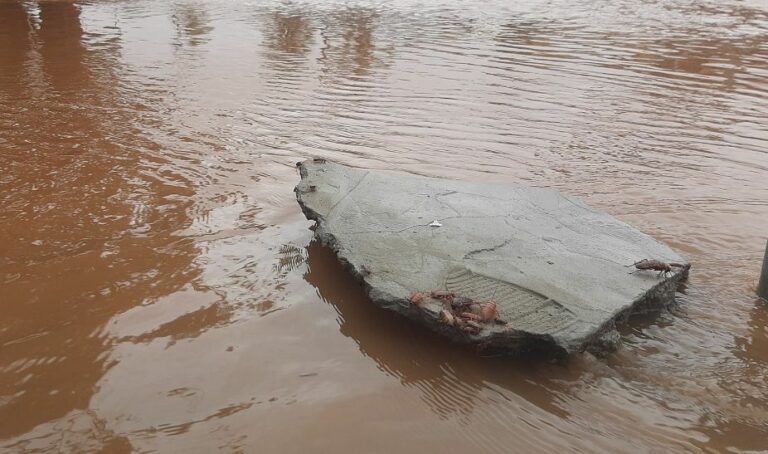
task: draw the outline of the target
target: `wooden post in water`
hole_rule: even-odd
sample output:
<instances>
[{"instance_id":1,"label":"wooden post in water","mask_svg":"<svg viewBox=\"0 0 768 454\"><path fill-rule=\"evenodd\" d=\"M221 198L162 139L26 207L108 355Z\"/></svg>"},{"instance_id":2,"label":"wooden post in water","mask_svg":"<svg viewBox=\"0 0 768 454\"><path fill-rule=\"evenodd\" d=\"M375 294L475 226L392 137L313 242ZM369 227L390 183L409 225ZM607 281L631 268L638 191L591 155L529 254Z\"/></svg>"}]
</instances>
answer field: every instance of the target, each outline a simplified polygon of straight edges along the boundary
<instances>
[{"instance_id":1,"label":"wooden post in water","mask_svg":"<svg viewBox=\"0 0 768 454\"><path fill-rule=\"evenodd\" d=\"M762 268L760 278L757 289L758 296L768 301L768 243L767 241Z\"/></svg>"}]
</instances>

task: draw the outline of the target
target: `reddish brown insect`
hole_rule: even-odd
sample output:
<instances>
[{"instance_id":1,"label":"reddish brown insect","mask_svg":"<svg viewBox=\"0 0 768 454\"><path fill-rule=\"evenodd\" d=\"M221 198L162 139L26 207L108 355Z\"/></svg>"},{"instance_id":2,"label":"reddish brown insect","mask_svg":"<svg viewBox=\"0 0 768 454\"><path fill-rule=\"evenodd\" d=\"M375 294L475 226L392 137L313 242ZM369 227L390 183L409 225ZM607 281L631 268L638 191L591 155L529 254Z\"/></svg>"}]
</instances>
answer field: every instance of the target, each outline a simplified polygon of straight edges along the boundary
<instances>
[{"instance_id":1,"label":"reddish brown insect","mask_svg":"<svg viewBox=\"0 0 768 454\"><path fill-rule=\"evenodd\" d=\"M442 310L440 313L440 321L446 324L447 325L451 326L455 325L456 321L454 315L450 312L446 310Z\"/></svg>"},{"instance_id":2,"label":"reddish brown insect","mask_svg":"<svg viewBox=\"0 0 768 454\"><path fill-rule=\"evenodd\" d=\"M455 296L453 293L447 291L441 290L433 290L429 295L433 298L437 299L448 305L450 307L453 303Z\"/></svg>"},{"instance_id":3,"label":"reddish brown insect","mask_svg":"<svg viewBox=\"0 0 768 454\"><path fill-rule=\"evenodd\" d=\"M495 301L492 300L488 302L481 305L481 319L485 322L489 322L495 320L498 316L497 305Z\"/></svg>"},{"instance_id":4,"label":"reddish brown insect","mask_svg":"<svg viewBox=\"0 0 768 454\"><path fill-rule=\"evenodd\" d=\"M410 302L417 306L428 297L429 297L429 293L418 292L416 292L412 294L410 298Z\"/></svg>"},{"instance_id":5,"label":"reddish brown insect","mask_svg":"<svg viewBox=\"0 0 768 454\"><path fill-rule=\"evenodd\" d=\"M668 263L657 260L647 259L643 259L628 266L633 266L637 269L629 274L631 274L643 270L647 270L660 271L658 276L665 275L672 272L672 267L678 267L686 270L690 268L690 264Z\"/></svg>"},{"instance_id":6,"label":"reddish brown insect","mask_svg":"<svg viewBox=\"0 0 768 454\"><path fill-rule=\"evenodd\" d=\"M482 321L482 317L480 315L469 312L464 312L460 314L459 315L462 319L476 321Z\"/></svg>"},{"instance_id":7,"label":"reddish brown insect","mask_svg":"<svg viewBox=\"0 0 768 454\"><path fill-rule=\"evenodd\" d=\"M463 326L460 328L465 332L471 334L478 334L481 330L482 328L479 323L476 322L471 320L465 320Z\"/></svg>"},{"instance_id":8,"label":"reddish brown insect","mask_svg":"<svg viewBox=\"0 0 768 454\"><path fill-rule=\"evenodd\" d=\"M668 264L672 267L676 267L681 268L685 271L689 270L691 268L691 264L689 263L684 264L672 262L671 262Z\"/></svg>"}]
</instances>

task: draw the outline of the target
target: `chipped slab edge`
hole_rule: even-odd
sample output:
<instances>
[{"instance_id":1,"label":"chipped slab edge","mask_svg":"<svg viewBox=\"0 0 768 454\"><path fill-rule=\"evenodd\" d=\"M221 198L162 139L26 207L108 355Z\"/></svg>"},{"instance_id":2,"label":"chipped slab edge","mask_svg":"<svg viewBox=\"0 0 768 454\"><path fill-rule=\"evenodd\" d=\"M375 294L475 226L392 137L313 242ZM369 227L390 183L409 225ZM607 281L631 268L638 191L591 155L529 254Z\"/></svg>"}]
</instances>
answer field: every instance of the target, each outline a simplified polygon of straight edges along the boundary
<instances>
[{"instance_id":1,"label":"chipped slab edge","mask_svg":"<svg viewBox=\"0 0 768 454\"><path fill-rule=\"evenodd\" d=\"M302 193L312 192L313 188L304 184L308 176L307 163L324 164L327 160L317 158L295 163L302 179L294 189L299 206L307 219L316 222L314 237L320 244L333 250L340 263L363 287L366 294L374 304L402 315L411 320L419 323L459 344L474 345L481 351L511 355L531 353L539 353L547 357L565 357L572 353L587 351L597 356L603 356L616 350L620 344L620 336L616 327L625 323L632 315L658 313L671 309L676 305L675 294L680 283L688 277L689 269L674 269L671 277L656 284L630 306L616 313L597 330L587 337L576 342L564 343L560 342L551 335L537 334L511 328L486 330L483 334L471 334L462 332L440 321L440 311L416 306L406 299L389 294L373 287L367 280L368 273L362 264L353 264L333 234L325 230L323 217L302 201Z\"/></svg>"}]
</instances>

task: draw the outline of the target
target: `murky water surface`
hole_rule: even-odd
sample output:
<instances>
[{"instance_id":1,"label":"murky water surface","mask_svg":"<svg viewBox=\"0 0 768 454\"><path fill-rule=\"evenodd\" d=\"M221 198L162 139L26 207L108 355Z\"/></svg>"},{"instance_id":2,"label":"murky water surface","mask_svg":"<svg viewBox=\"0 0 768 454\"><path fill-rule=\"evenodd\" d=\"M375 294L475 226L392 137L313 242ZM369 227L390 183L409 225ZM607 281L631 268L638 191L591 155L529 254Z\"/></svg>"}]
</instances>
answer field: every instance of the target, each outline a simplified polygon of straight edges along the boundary
<instances>
[{"instance_id":1,"label":"murky water surface","mask_svg":"<svg viewBox=\"0 0 768 454\"><path fill-rule=\"evenodd\" d=\"M768 222L768 3L762 0L363 1L183 1L23 2L0 0L0 448L7 452L396 452L768 452L768 309L753 296ZM551 187L580 197L672 245L695 264L677 311L658 320L635 320L623 330L623 348L604 360L580 355L565 364L475 356L373 307L328 251L310 242L312 234L294 199L295 161L316 155L354 166L470 180L488 180Z\"/></svg>"}]
</instances>

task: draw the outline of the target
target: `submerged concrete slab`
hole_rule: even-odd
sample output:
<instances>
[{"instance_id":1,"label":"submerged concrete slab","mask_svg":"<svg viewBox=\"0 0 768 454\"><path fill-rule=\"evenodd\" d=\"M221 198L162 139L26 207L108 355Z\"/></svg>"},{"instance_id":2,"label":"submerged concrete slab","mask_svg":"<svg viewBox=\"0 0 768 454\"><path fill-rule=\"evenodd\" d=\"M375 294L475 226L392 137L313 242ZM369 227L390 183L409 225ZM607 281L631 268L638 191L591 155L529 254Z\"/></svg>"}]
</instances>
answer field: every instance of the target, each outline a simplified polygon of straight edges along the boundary
<instances>
[{"instance_id":1,"label":"submerged concrete slab","mask_svg":"<svg viewBox=\"0 0 768 454\"><path fill-rule=\"evenodd\" d=\"M376 304L414 319L458 342L511 351L546 349L566 353L590 348L600 351L616 344L615 322L637 311L657 310L673 303L676 285L686 271L675 269L666 277L652 271L639 271L631 275L627 266L646 258L670 262L685 262L676 252L629 225L574 198L549 189L429 178L389 172L354 169L322 160L299 162L301 181L296 188L297 199L307 218L317 221L316 239L335 250L339 259L363 283L370 298ZM414 305L411 300L414 292L428 292L437 288L477 301L496 300L500 323L483 323L477 332L467 332L440 319L446 304L433 297Z\"/></svg>"}]
</instances>

